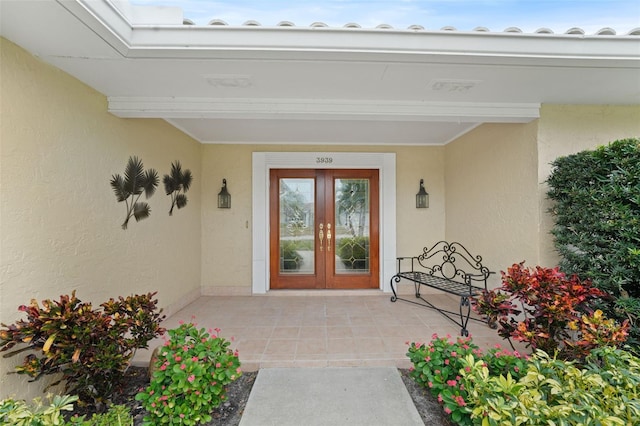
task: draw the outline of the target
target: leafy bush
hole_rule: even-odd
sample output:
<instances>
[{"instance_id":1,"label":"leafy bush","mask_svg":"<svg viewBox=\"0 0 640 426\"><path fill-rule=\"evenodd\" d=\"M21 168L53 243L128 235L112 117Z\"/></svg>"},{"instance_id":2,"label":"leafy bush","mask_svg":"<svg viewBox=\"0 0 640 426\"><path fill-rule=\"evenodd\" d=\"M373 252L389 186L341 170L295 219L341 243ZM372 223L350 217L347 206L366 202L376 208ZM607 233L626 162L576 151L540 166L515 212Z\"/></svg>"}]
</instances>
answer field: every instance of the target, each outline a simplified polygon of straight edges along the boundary
<instances>
[{"instance_id":1,"label":"leafy bush","mask_svg":"<svg viewBox=\"0 0 640 426\"><path fill-rule=\"evenodd\" d=\"M628 352L610 347L595 348L586 359L584 365L551 357L543 351L537 351L529 361L526 374L519 378L510 374L494 376L484 363L467 356L461 371L462 382L467 388L467 401L473 423L490 426L499 425L538 425L547 424L570 425L635 425L640 417L640 360Z\"/></svg>"},{"instance_id":2,"label":"leafy bush","mask_svg":"<svg viewBox=\"0 0 640 426\"><path fill-rule=\"evenodd\" d=\"M596 149L558 158L552 163L553 169L548 181L550 188L547 195L555 203L551 211L555 219L555 225L552 231L555 238L555 246L562 257L560 265L564 271L593 281L595 286L614 296L613 300L604 300L600 307L608 316L620 320L629 319L631 324L629 343L638 350L640 346L640 241L638 237L640 233L640 139L635 138L615 141L608 145Z\"/></svg>"},{"instance_id":3,"label":"leafy bush","mask_svg":"<svg viewBox=\"0 0 640 426\"><path fill-rule=\"evenodd\" d=\"M145 425L167 424L172 425L193 425L211 421L211 411L220 405L226 397L226 386L241 375L240 364L237 352L232 352L229 348L230 342L221 337L210 335L213 331L206 332L203 328L197 329L195 324L189 323L168 331L169 339L159 351L152 379L148 387L136 395L136 400L141 401L148 413L144 420Z\"/></svg>"},{"instance_id":4,"label":"leafy bush","mask_svg":"<svg viewBox=\"0 0 640 426\"><path fill-rule=\"evenodd\" d=\"M420 343L411 343L407 354L413 365L410 375L417 383L429 389L430 393L444 406L444 410L457 425L471 425L471 410L467 400L469 385L463 383L461 372L466 367L465 360L470 359L474 362L478 362L489 370L492 376L498 376L502 374L511 374L518 378L526 372L527 360L517 352L511 352L498 347L492 349L485 355L472 341L470 337L458 337L455 342L450 341L450 336L440 338L435 333L428 345Z\"/></svg>"},{"instance_id":5,"label":"leafy bush","mask_svg":"<svg viewBox=\"0 0 640 426\"><path fill-rule=\"evenodd\" d=\"M24 400L15 400L10 398L0 401L0 424L4 425L25 426L44 426L61 425L65 424L62 411L72 411L74 402L78 400L78 396L72 396L66 395L62 396L58 395L53 396L49 395L50 404L45 406L40 398L34 400L35 405L31 408Z\"/></svg>"},{"instance_id":6,"label":"leafy bush","mask_svg":"<svg viewBox=\"0 0 640 426\"><path fill-rule=\"evenodd\" d=\"M567 425L590 424L613 425L635 425L640 417L640 359L627 351L608 346L595 348L581 361L564 361L538 350L532 357L523 357L517 352L513 352L496 347L484 354L469 338L458 338L456 342L433 335L430 344L411 343L407 354L413 363L411 377L430 391L444 407L444 411L450 415L452 421L459 425L537 425L546 424Z\"/></svg>"},{"instance_id":7,"label":"leafy bush","mask_svg":"<svg viewBox=\"0 0 640 426\"><path fill-rule=\"evenodd\" d=\"M73 291L71 296L63 294L58 301L44 300L41 307L35 299L27 306L23 305L18 308L27 315L27 319L8 326L3 323L0 332L0 351L6 351L19 344L24 346L4 356L10 356L29 350L41 351L41 356L31 353L25 357L22 365L15 367L18 374L27 374L35 380L45 375L61 373L68 392L79 395L81 401L101 407L119 386L130 360L138 348L146 348L150 340L164 332L159 324L164 317L156 309L157 300L152 299L156 293L112 299L100 305L102 309L93 309L91 303L80 302Z\"/></svg>"},{"instance_id":8,"label":"leafy bush","mask_svg":"<svg viewBox=\"0 0 640 426\"><path fill-rule=\"evenodd\" d=\"M133 426L134 422L128 407L124 405L111 405L106 413L95 413L89 419L85 419L84 416L78 417L71 417L65 425L76 426Z\"/></svg>"},{"instance_id":9,"label":"leafy bush","mask_svg":"<svg viewBox=\"0 0 640 426\"><path fill-rule=\"evenodd\" d=\"M502 284L500 288L488 291L474 301L474 310L492 320L497 320L499 335L505 338L512 338L524 342L534 349L541 349L548 353L559 351L559 357L568 359L585 357L592 348L607 345L620 345L626 340L628 325L627 320L620 325L604 317L601 311L592 309L596 300L605 297L605 293L590 285L590 281L580 281L576 275L568 277L557 268L545 268L538 266L532 269L525 268L523 262L509 267L507 273L502 272ZM519 321L520 313L524 313L524 319Z\"/></svg>"},{"instance_id":10,"label":"leafy bush","mask_svg":"<svg viewBox=\"0 0 640 426\"><path fill-rule=\"evenodd\" d=\"M510 315L517 315L521 312L516 309L515 305L511 302L509 293L498 291L483 291L480 295L476 296L472 300L474 310L484 315L489 326L494 329L498 328L498 320L509 316ZM502 337L508 338L509 334Z\"/></svg>"}]
</instances>

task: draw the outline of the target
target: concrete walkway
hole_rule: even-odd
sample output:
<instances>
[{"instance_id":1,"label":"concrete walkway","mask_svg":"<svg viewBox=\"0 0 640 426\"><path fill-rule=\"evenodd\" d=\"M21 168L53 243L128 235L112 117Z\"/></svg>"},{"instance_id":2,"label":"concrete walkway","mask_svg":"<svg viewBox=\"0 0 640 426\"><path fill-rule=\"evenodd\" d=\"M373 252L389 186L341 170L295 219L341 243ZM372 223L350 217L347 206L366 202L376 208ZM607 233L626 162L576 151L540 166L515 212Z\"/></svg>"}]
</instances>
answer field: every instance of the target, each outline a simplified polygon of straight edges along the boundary
<instances>
[{"instance_id":1,"label":"concrete walkway","mask_svg":"<svg viewBox=\"0 0 640 426\"><path fill-rule=\"evenodd\" d=\"M338 367L334 368L260 368L239 426L338 426L342 425L357 426L386 426L390 425L413 426L422 426L423 422L401 378L396 367L380 367L362 368Z\"/></svg>"}]
</instances>

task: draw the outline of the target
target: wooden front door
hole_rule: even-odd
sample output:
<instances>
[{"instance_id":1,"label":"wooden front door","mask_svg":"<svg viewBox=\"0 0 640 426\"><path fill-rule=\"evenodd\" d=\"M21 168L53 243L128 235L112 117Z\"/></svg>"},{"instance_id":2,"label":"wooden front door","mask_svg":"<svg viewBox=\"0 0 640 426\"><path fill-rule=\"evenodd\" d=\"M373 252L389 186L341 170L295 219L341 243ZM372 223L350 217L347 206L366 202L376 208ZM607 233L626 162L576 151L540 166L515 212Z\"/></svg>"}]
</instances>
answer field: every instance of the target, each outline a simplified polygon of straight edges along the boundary
<instances>
[{"instance_id":1,"label":"wooden front door","mask_svg":"<svg viewBox=\"0 0 640 426\"><path fill-rule=\"evenodd\" d=\"M270 175L270 288L275 289L352 289L379 288L379 203L378 170L272 169Z\"/></svg>"}]
</instances>

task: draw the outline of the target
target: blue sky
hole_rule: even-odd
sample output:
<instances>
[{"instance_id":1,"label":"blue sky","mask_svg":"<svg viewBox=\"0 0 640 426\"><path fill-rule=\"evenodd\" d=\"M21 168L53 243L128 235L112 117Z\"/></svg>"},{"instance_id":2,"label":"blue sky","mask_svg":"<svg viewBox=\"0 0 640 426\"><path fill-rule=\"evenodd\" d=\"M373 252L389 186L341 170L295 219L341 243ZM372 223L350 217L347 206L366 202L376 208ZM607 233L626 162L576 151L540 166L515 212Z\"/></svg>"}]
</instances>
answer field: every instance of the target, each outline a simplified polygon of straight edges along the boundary
<instances>
[{"instance_id":1,"label":"blue sky","mask_svg":"<svg viewBox=\"0 0 640 426\"><path fill-rule=\"evenodd\" d=\"M183 9L184 16L199 25L204 25L213 19L221 19L231 25L240 25L249 20L255 20L266 26L272 26L282 21L290 21L299 26L307 26L314 22L322 22L334 27L341 27L347 23L356 22L364 28L372 28L384 22L398 29L405 29L413 24L420 25L430 30L437 30L445 26L452 26L462 31L468 31L480 26L499 32L509 27L517 27L526 32L533 32L541 27L549 28L556 33L563 33L570 28L579 27L591 34L604 27L612 27L620 36L640 26L640 0L542 0L534 1L512 0L412 0L388 1L335 0L321 1L299 0L277 1L242 0L219 1L199 0L129 0L134 5L176 6Z\"/></svg>"}]
</instances>

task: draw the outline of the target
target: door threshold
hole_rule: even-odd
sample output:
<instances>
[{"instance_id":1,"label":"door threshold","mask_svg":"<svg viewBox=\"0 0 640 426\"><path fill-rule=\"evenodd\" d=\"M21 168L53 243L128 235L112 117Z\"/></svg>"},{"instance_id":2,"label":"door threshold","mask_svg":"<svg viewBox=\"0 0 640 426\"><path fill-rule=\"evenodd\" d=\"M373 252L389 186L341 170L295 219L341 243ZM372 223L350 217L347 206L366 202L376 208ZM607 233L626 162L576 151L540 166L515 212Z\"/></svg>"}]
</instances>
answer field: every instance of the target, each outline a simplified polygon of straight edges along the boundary
<instances>
[{"instance_id":1,"label":"door threshold","mask_svg":"<svg viewBox=\"0 0 640 426\"><path fill-rule=\"evenodd\" d=\"M275 290L269 290L264 296L295 296L299 297L314 296L378 296L386 294L380 289L355 289L351 290L335 289L307 289L303 290L297 289L279 289Z\"/></svg>"}]
</instances>

